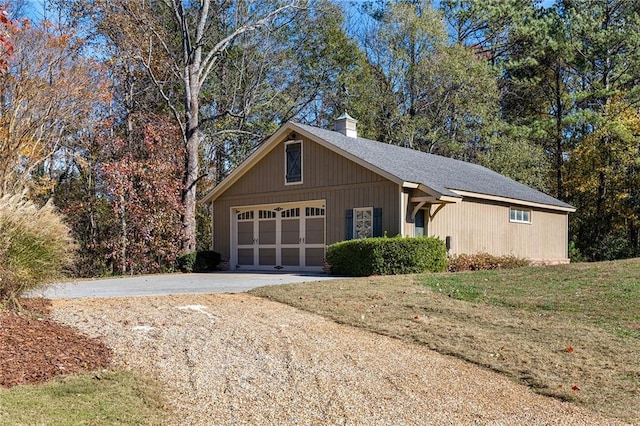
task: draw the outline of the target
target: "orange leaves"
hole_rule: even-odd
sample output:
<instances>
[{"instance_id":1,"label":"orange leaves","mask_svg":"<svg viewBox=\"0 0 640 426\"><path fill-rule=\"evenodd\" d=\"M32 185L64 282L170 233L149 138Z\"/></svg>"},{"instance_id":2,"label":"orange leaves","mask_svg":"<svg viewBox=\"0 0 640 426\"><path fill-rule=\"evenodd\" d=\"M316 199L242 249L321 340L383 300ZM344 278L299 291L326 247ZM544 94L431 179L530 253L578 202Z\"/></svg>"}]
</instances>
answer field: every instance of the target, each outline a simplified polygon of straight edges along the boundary
<instances>
[{"instance_id":1,"label":"orange leaves","mask_svg":"<svg viewBox=\"0 0 640 426\"><path fill-rule=\"evenodd\" d=\"M7 12L0 6L0 73L5 72L8 67L8 63L7 59L11 57L13 53L14 48L12 43L9 38L8 34L6 32L2 27L9 29L13 27L13 24L8 18Z\"/></svg>"},{"instance_id":2,"label":"orange leaves","mask_svg":"<svg viewBox=\"0 0 640 426\"><path fill-rule=\"evenodd\" d=\"M566 352L568 353L572 353L574 352L574 348L571 346L567 346L565 349Z\"/></svg>"}]
</instances>

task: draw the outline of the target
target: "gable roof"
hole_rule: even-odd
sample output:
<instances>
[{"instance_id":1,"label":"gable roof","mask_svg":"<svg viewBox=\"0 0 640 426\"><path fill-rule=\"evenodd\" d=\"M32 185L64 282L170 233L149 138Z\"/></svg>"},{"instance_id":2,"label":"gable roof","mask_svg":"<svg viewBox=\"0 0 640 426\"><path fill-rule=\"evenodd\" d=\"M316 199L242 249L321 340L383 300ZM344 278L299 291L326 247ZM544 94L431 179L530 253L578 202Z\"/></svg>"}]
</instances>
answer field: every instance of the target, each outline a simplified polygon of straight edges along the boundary
<instances>
[{"instance_id":1,"label":"gable roof","mask_svg":"<svg viewBox=\"0 0 640 426\"><path fill-rule=\"evenodd\" d=\"M421 187L436 193L437 198L459 199L463 196L471 196L506 201L522 201L526 204L540 205L567 211L575 211L574 207L555 198L513 180L482 166L462 161L362 138L347 137L341 133L298 123L288 122L279 131L266 141L244 162L204 198L205 202L214 199L272 149L287 132L295 131L377 173L406 186Z\"/></svg>"}]
</instances>

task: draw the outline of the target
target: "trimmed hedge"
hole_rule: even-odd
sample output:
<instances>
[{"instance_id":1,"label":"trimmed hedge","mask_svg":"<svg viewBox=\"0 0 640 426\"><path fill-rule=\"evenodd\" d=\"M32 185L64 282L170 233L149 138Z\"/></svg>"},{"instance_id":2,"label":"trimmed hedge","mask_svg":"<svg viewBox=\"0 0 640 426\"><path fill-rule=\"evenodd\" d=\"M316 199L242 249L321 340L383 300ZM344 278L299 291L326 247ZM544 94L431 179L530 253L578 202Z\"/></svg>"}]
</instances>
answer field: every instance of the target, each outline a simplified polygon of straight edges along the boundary
<instances>
[{"instance_id":1,"label":"trimmed hedge","mask_svg":"<svg viewBox=\"0 0 640 426\"><path fill-rule=\"evenodd\" d=\"M511 255L501 256L496 256L485 253L478 253L474 254L461 254L448 259L448 266L447 268L449 272L456 272L482 270L507 269L510 269L528 266L532 263L529 260L515 257Z\"/></svg>"},{"instance_id":2,"label":"trimmed hedge","mask_svg":"<svg viewBox=\"0 0 640 426\"><path fill-rule=\"evenodd\" d=\"M221 259L221 255L214 251L198 251L179 256L177 259L177 265L179 270L186 273L195 272L209 272L216 271Z\"/></svg>"},{"instance_id":3,"label":"trimmed hedge","mask_svg":"<svg viewBox=\"0 0 640 426\"><path fill-rule=\"evenodd\" d=\"M330 245L327 249L327 261L329 265L331 274L353 276L388 275L429 272L438 272L445 271L447 267L445 244L442 240L430 237L406 238L395 238L379 237L344 241Z\"/></svg>"}]
</instances>

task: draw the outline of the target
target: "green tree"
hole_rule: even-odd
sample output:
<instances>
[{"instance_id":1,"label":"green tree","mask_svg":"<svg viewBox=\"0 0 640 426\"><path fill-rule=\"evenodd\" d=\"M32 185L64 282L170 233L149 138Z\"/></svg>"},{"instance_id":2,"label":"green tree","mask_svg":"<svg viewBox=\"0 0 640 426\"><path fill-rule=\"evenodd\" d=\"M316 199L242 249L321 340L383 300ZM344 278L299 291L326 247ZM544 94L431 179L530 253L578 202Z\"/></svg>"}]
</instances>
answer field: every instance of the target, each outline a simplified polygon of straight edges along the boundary
<instances>
[{"instance_id":1,"label":"green tree","mask_svg":"<svg viewBox=\"0 0 640 426\"><path fill-rule=\"evenodd\" d=\"M633 218L638 212L635 171L625 154L638 148L637 132L631 112L636 110L640 96L640 3L621 0L566 0L560 3L561 13L566 22L575 58L573 65L578 85L573 94L575 105L574 124L565 131L575 138L576 148L570 155L572 166L570 179L576 192L572 194L579 209L574 220L578 246L592 259L628 256L637 252L638 241L637 224ZM575 185L576 180L582 180L591 184L586 186ZM618 220L625 220L626 226L621 226Z\"/></svg>"},{"instance_id":2,"label":"green tree","mask_svg":"<svg viewBox=\"0 0 640 426\"><path fill-rule=\"evenodd\" d=\"M478 49L450 41L442 15L426 1L400 1L371 12L373 24L366 33L360 36L366 62L361 66L363 78L347 87L352 97L349 108L361 122L361 127L367 136L386 142L476 162L488 151L503 132L496 75L490 64Z\"/></svg>"}]
</instances>

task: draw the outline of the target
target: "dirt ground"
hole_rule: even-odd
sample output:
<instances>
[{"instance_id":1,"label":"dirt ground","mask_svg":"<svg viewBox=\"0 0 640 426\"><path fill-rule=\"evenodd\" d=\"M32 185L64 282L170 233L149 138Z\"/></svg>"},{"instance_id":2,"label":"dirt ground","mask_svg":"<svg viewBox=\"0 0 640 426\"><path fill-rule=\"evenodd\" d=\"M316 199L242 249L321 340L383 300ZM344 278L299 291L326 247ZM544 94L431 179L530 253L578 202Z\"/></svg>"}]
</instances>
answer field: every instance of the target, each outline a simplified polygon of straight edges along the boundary
<instances>
[{"instance_id":1,"label":"dirt ground","mask_svg":"<svg viewBox=\"0 0 640 426\"><path fill-rule=\"evenodd\" d=\"M171 424L425 424L604 424L609 425L622 423L569 403L539 395L501 375L452 357L439 354L424 347L340 324L282 304L245 294L68 300L54 301L53 314L55 320L78 329L90 337L102 339L112 351L114 366L149 373L161 380L171 405Z\"/></svg>"},{"instance_id":2,"label":"dirt ground","mask_svg":"<svg viewBox=\"0 0 640 426\"><path fill-rule=\"evenodd\" d=\"M59 375L96 370L106 367L110 363L111 352L102 341L88 338L69 326L59 324L48 319L50 306L50 301L43 299L24 299L22 302L24 309L21 313L11 312L0 312L0 386L9 387L20 384L45 382Z\"/></svg>"}]
</instances>

